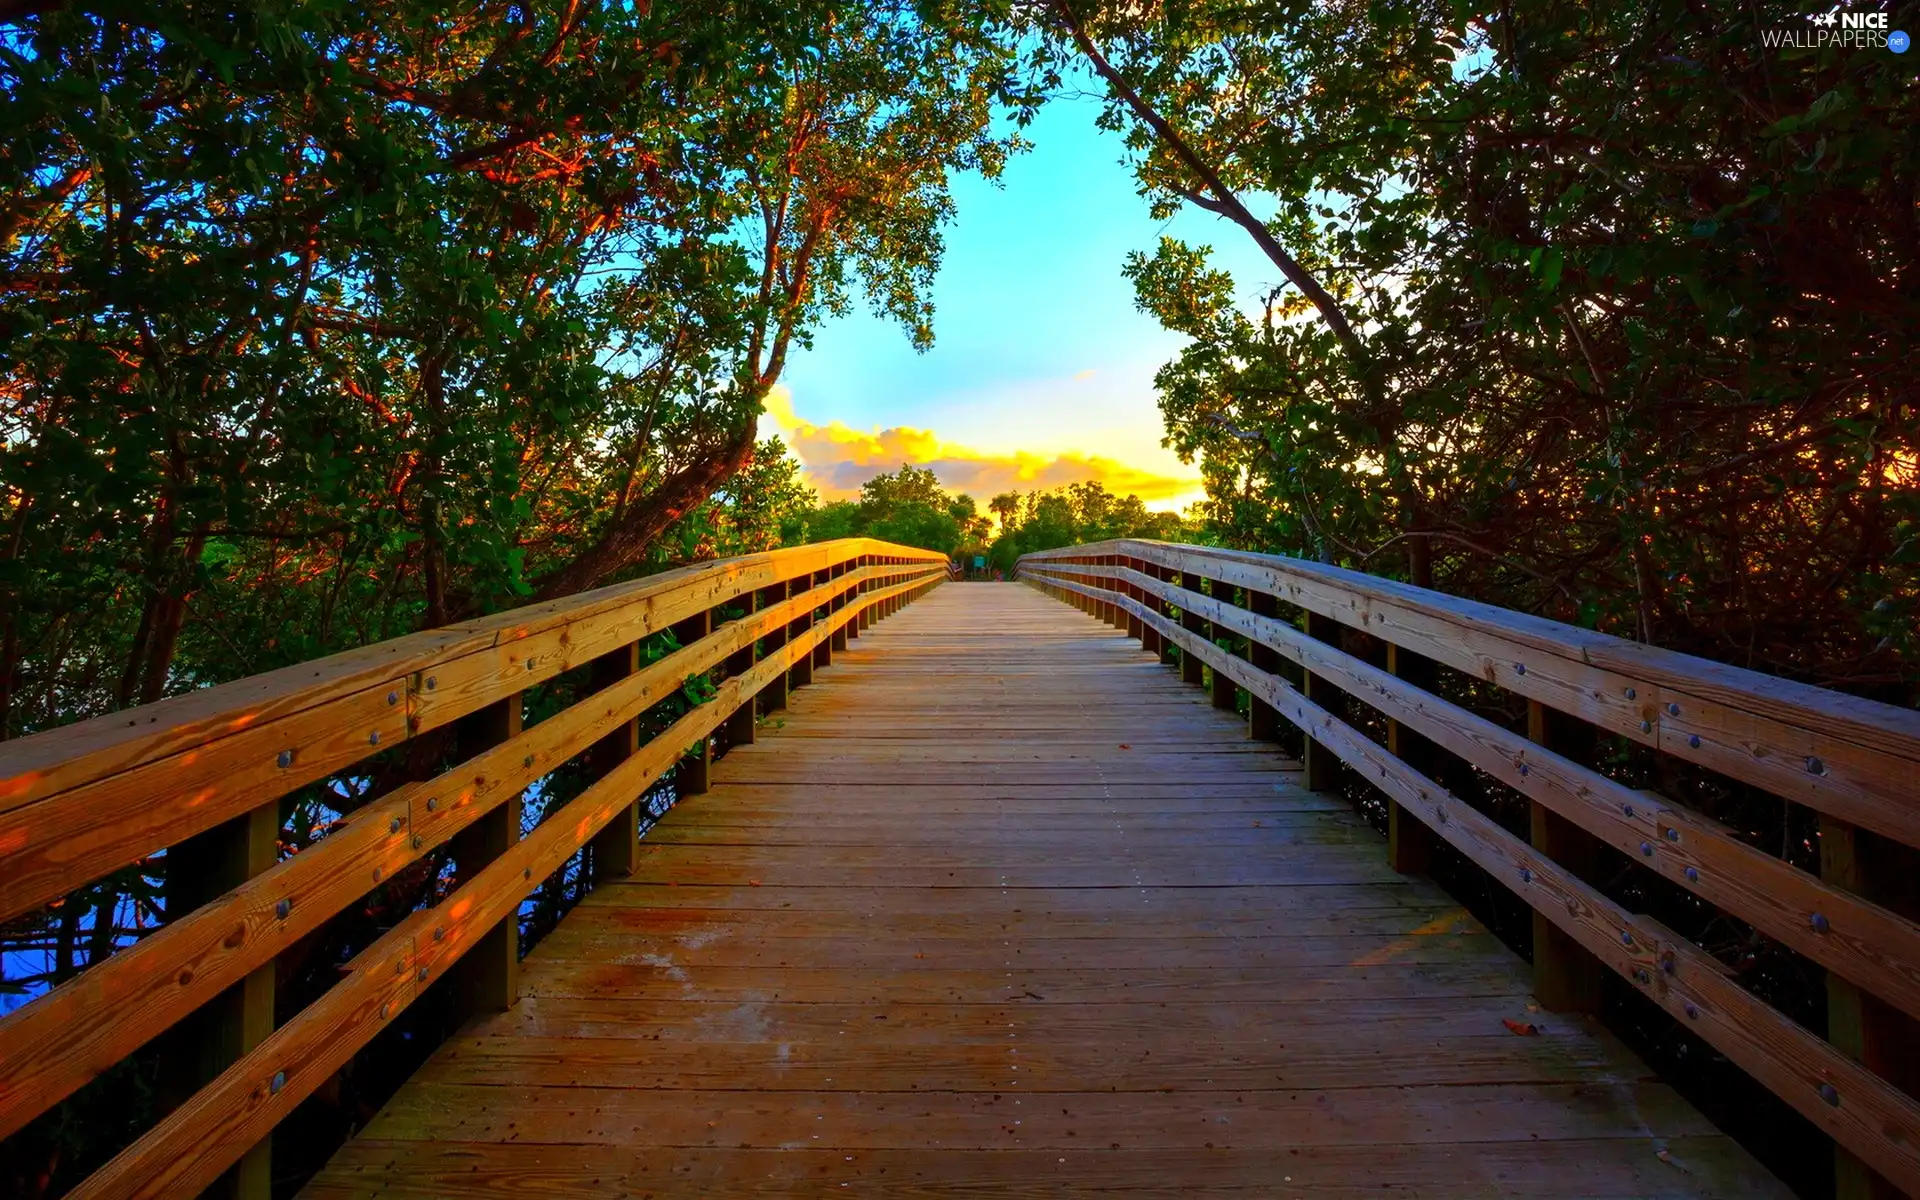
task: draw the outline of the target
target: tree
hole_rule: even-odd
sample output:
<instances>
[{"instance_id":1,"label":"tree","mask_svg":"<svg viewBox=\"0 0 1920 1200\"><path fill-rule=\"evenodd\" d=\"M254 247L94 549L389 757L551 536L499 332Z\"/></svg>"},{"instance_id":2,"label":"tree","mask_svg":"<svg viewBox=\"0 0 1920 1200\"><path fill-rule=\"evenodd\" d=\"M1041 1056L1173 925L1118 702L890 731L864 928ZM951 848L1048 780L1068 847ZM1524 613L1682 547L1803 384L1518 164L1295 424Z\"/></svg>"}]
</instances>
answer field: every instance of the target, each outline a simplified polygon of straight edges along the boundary
<instances>
[{"instance_id":1,"label":"tree","mask_svg":"<svg viewBox=\"0 0 1920 1200\"><path fill-rule=\"evenodd\" d=\"M1449 590L1753 666L1912 702L1920 573L1920 416L1907 401L1919 381L1904 342L1920 309L1914 229L1916 94L1900 58L1882 53L1767 49L1760 32L1787 19L1768 9L1700 11L1629 3L1474 11L1422 0L1364 5L1097 5L1056 0L1041 11L1057 52L1090 61L1108 88L1107 125L1126 131L1137 176L1159 213L1189 202L1233 219L1238 235L1274 241L1346 315L1358 352L1309 286L1277 260L1282 284L1250 315L1203 248L1168 240L1127 263L1141 306L1190 341L1157 378L1171 447L1203 468L1210 528L1228 542L1422 576L1412 546L1430 546L1433 578ZM1275 216L1252 229L1225 193L1272 202Z\"/></svg>"},{"instance_id":2,"label":"tree","mask_svg":"<svg viewBox=\"0 0 1920 1200\"><path fill-rule=\"evenodd\" d=\"M755 420L794 340L861 291L923 344L953 172L995 174L1018 140L993 129L995 106L1026 102L987 12L962 5L939 22L890 0L704 5L481 5L462 21L415 0L349 5L163 3L132 7L87 3L0 6L0 131L0 428L0 737L475 613L622 578L719 535L667 535L753 461Z\"/></svg>"}]
</instances>

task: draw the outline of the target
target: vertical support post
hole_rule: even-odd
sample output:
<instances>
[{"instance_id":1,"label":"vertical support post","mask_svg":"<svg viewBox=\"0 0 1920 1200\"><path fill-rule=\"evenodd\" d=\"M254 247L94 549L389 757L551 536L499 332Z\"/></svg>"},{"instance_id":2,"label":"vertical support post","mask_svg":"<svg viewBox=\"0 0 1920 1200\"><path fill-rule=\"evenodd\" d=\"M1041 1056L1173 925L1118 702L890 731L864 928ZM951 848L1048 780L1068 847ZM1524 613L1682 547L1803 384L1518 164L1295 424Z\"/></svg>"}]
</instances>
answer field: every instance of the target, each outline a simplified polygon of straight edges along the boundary
<instances>
[{"instance_id":1,"label":"vertical support post","mask_svg":"<svg viewBox=\"0 0 1920 1200\"><path fill-rule=\"evenodd\" d=\"M1258 696L1249 693L1249 737L1259 741L1279 741L1281 726L1278 711ZM1248 660L1254 668L1272 674L1278 674L1281 657L1278 652L1258 639L1249 639ZM1272 594L1248 590L1246 594L1247 606L1254 615L1278 619L1278 600Z\"/></svg>"},{"instance_id":2,"label":"vertical support post","mask_svg":"<svg viewBox=\"0 0 1920 1200\"><path fill-rule=\"evenodd\" d=\"M1309 791L1322 792L1336 790L1342 764L1332 750L1319 742L1309 732L1305 741L1305 786ZM1346 717L1344 695L1327 680L1307 670L1304 679L1304 694L1307 699L1341 719ZM1309 611L1306 615L1306 632L1309 637L1337 645L1340 635L1340 624L1332 618Z\"/></svg>"},{"instance_id":3,"label":"vertical support post","mask_svg":"<svg viewBox=\"0 0 1920 1200\"><path fill-rule=\"evenodd\" d=\"M1144 648L1146 644L1146 631L1140 618L1130 610L1123 613L1125 623L1124 628L1129 638L1139 640ZM1143 593L1137 584L1129 581L1121 583L1121 592L1137 603L1144 601ZM1143 565L1137 560L1126 558L1116 560L1119 567L1138 572Z\"/></svg>"},{"instance_id":4,"label":"vertical support post","mask_svg":"<svg viewBox=\"0 0 1920 1200\"><path fill-rule=\"evenodd\" d=\"M1226 673L1216 670L1212 672L1211 691L1211 703L1214 708L1230 712L1237 711L1237 686ZM1218 604L1231 605L1235 603L1235 587L1216 579L1209 582L1211 596ZM1210 632L1216 636L1231 636L1227 631L1216 625L1209 625Z\"/></svg>"},{"instance_id":5,"label":"vertical support post","mask_svg":"<svg viewBox=\"0 0 1920 1200\"><path fill-rule=\"evenodd\" d=\"M601 881L631 876L638 863L639 801L637 796L591 840L593 877L596 887ZM637 717L602 739L589 749L586 764L588 774L597 780L639 749L641 743ZM590 688L598 691L637 671L640 664L640 645L636 642L594 660L589 669Z\"/></svg>"},{"instance_id":6,"label":"vertical support post","mask_svg":"<svg viewBox=\"0 0 1920 1200\"><path fill-rule=\"evenodd\" d=\"M861 608L847 624L847 636L850 641L858 638L867 621L866 609ZM848 602L858 604L865 593L873 589L873 580L864 579L858 583ZM864 572L871 563L870 558L863 556L855 561L855 569Z\"/></svg>"},{"instance_id":7,"label":"vertical support post","mask_svg":"<svg viewBox=\"0 0 1920 1200\"><path fill-rule=\"evenodd\" d=\"M1601 1009L1606 968L1598 959L1538 911L1533 913L1533 970L1535 996L1548 1011L1593 1013ZM1600 868L1602 844L1590 834L1538 802L1529 801L1531 846L1584 880L1595 881ZM1595 758L1595 731L1586 723L1530 699L1527 710L1529 740L1582 765L1591 765Z\"/></svg>"},{"instance_id":8,"label":"vertical support post","mask_svg":"<svg viewBox=\"0 0 1920 1200\"><path fill-rule=\"evenodd\" d=\"M813 654L810 650L792 663L788 671L789 683L789 692L812 683ZM800 640L802 635L811 628L813 621L812 609L808 607L798 614L788 625L788 641ZM815 576L810 575L789 580L789 595L811 597Z\"/></svg>"},{"instance_id":9,"label":"vertical support post","mask_svg":"<svg viewBox=\"0 0 1920 1200\"><path fill-rule=\"evenodd\" d=\"M518 913L510 913L479 938L451 971L456 1020L480 1013L507 1011L518 999ZM521 838L522 798L517 792L455 836L450 846L458 880L464 883ZM523 728L522 693L516 693L464 717L455 726L459 757L464 760L518 735Z\"/></svg>"},{"instance_id":10,"label":"vertical support post","mask_svg":"<svg viewBox=\"0 0 1920 1200\"><path fill-rule=\"evenodd\" d=\"M1155 658L1155 662L1165 662L1165 640L1159 629L1148 626L1142 622L1141 647ZM1164 616L1167 607L1157 594L1143 588L1141 595L1144 607L1157 615ZM1163 572L1158 566L1143 560L1137 566L1142 574L1156 581L1163 580Z\"/></svg>"},{"instance_id":11,"label":"vertical support post","mask_svg":"<svg viewBox=\"0 0 1920 1200\"><path fill-rule=\"evenodd\" d=\"M1430 872L1434 838L1431 830L1396 801L1387 798L1389 861L1394 870L1406 874L1425 874ZM1438 749L1430 740L1404 727L1400 722L1389 719L1387 732L1388 752L1430 778L1438 757ZM1387 643L1387 666L1389 673L1424 691L1432 691L1437 685L1437 665L1431 660Z\"/></svg>"},{"instance_id":12,"label":"vertical support post","mask_svg":"<svg viewBox=\"0 0 1920 1200\"><path fill-rule=\"evenodd\" d=\"M712 760L712 737L702 738L696 750L680 759L675 768L675 790L680 798L703 794L709 789L710 768ZM710 608L673 626L677 638L682 646L690 645L708 636L713 631L713 613Z\"/></svg>"},{"instance_id":13,"label":"vertical support post","mask_svg":"<svg viewBox=\"0 0 1920 1200\"><path fill-rule=\"evenodd\" d=\"M1181 682L1199 687L1204 681L1204 664L1200 658L1182 646L1180 656ZM1194 614L1187 605L1183 604L1180 624L1182 629L1194 634L1198 640L1207 640L1210 636L1211 624ZM1180 588L1191 593L1201 593L1204 586L1204 580L1198 574L1183 568L1180 575Z\"/></svg>"},{"instance_id":14,"label":"vertical support post","mask_svg":"<svg viewBox=\"0 0 1920 1200\"><path fill-rule=\"evenodd\" d=\"M831 636L817 643L812 652L812 667L816 669L831 665L833 648ZM831 621L831 601L821 600L816 604L814 612L808 619L809 628L817 621ZM833 573L831 569L813 574L813 584L816 589L823 587L831 581Z\"/></svg>"},{"instance_id":15,"label":"vertical support post","mask_svg":"<svg viewBox=\"0 0 1920 1200\"><path fill-rule=\"evenodd\" d=\"M1839 976L1828 973L1828 1039L1834 1046L1909 1094L1920 1094L1920 1022ZM1912 919L1920 916L1920 852L1866 830L1823 816L1820 820L1821 878ZM1845 1149L1835 1146L1835 1200L1898 1200L1905 1193Z\"/></svg>"},{"instance_id":16,"label":"vertical support post","mask_svg":"<svg viewBox=\"0 0 1920 1200\"><path fill-rule=\"evenodd\" d=\"M761 690L757 697L758 710L762 716L787 707L789 672L782 671ZM762 658L771 657L787 644L789 625L781 624L767 631L762 638ZM789 596L790 582L782 582L761 590L756 608L763 610L783 603Z\"/></svg>"},{"instance_id":17,"label":"vertical support post","mask_svg":"<svg viewBox=\"0 0 1920 1200\"><path fill-rule=\"evenodd\" d=\"M753 744L756 739L756 696L750 695L744 698L725 723L728 748ZM726 662L728 677L737 677L749 671L757 660L756 639L729 657ZM741 620L750 621L759 607L759 592L748 592L739 598L745 609Z\"/></svg>"},{"instance_id":18,"label":"vertical support post","mask_svg":"<svg viewBox=\"0 0 1920 1200\"><path fill-rule=\"evenodd\" d=\"M269 961L175 1026L163 1047L162 1107L174 1108L271 1035L275 1027L275 967ZM169 919L178 919L276 864L281 823L277 799L171 847L167 855L167 907ZM260 1140L202 1194L203 1200L270 1200L272 1136ZM111 920L113 914L102 914L98 919Z\"/></svg>"},{"instance_id":19,"label":"vertical support post","mask_svg":"<svg viewBox=\"0 0 1920 1200\"><path fill-rule=\"evenodd\" d=\"M836 624L830 640L831 653L844 653L848 648L848 642L851 635L849 624ZM851 600L850 593L843 592L834 599L831 605L832 618L837 622L840 613ZM834 569L833 576L835 580L843 580L853 567L852 562L843 562Z\"/></svg>"}]
</instances>

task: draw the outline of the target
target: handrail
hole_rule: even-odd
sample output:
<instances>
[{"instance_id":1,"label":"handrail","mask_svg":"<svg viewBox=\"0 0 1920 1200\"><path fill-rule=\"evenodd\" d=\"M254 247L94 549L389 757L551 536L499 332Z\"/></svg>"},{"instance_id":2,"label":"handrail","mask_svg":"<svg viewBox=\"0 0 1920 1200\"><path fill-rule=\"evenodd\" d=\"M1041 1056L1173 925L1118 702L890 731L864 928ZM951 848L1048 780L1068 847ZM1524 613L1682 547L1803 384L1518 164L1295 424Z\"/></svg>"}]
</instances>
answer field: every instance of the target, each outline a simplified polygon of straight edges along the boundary
<instances>
[{"instance_id":1,"label":"handrail","mask_svg":"<svg viewBox=\"0 0 1920 1200\"><path fill-rule=\"evenodd\" d=\"M1838 1047L1784 1016L1735 982L1718 960L1647 915L1628 913L1555 857L1581 858L1566 836L1521 840L1432 780L1429 750L1456 756L1527 797L1537 810L1620 852L1812 960L1849 985L1912 1017L1920 1017L1920 924L1870 899L1872 882L1840 872L1823 880L1742 841L1712 819L1656 794L1627 788L1545 743L1547 718L1564 714L1823 813L1823 838L1852 839L1855 827L1920 847L1920 809L1911 792L1920 772L1920 714L1338 568L1276 556L1137 540L1117 540L1025 555L1015 575L1125 628L1149 649L1178 648L1188 680L1200 682L1199 664L1213 669L1216 703L1232 704L1235 686L1246 691L1256 733L1277 714L1309 738L1309 771L1328 752L1386 794L1396 841L1424 826L1525 900L1537 915L1661 1006L1889 1180L1920 1195L1920 1103L1871 1069L1871 1029L1836 1030ZM1527 698L1538 714L1529 738L1435 696L1428 663L1438 663ZM1386 671L1338 648L1336 623L1364 631L1393 649ZM1387 748L1336 715L1344 691L1388 720ZM1301 668L1304 692L1277 673L1281 657ZM1536 934L1536 980L1555 964ZM1221 649L1214 637L1248 639L1244 655ZM1306 630L1280 615L1283 602L1304 611Z\"/></svg>"},{"instance_id":2,"label":"handrail","mask_svg":"<svg viewBox=\"0 0 1920 1200\"><path fill-rule=\"evenodd\" d=\"M411 739L456 723L457 766L424 780L402 783L354 813L329 836L286 860L255 862L225 893L0 1019L0 1138L4 1138L235 985L266 977L269 1030L273 957L409 865L511 810L511 827L483 865L461 860L459 886L447 900L409 915L346 965L342 981L240 1056L70 1196L188 1196L209 1185L490 931L514 923L521 900L584 847L625 829L628 871L641 796L670 770L706 762L684 758L724 724L750 739L755 695L803 683L847 638L947 578L945 555L859 538L717 561L400 639L54 730L0 746L0 920L30 910L159 850L263 820L278 831L280 797ZM519 840L519 794L567 761L593 764L599 778ZM519 727L519 697L527 688L591 663L595 690L530 728ZM650 741L635 744L635 721L687 681L725 664L731 677ZM679 633L680 647L642 668L639 644L668 629ZM605 843L612 868L622 868L618 839Z\"/></svg>"}]
</instances>

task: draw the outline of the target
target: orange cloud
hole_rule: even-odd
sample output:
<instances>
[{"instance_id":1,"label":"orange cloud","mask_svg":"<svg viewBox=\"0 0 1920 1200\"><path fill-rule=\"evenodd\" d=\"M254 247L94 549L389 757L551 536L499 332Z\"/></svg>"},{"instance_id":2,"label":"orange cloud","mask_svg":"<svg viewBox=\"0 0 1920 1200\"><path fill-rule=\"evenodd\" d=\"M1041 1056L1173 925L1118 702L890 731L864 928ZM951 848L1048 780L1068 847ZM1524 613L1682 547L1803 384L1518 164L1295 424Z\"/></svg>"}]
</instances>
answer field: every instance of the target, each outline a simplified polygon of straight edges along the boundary
<instances>
[{"instance_id":1,"label":"orange cloud","mask_svg":"<svg viewBox=\"0 0 1920 1200\"><path fill-rule=\"evenodd\" d=\"M1074 452L990 454L947 443L932 431L900 426L864 432L838 422L818 426L797 417L788 392L777 388L766 400L767 417L794 456L803 464L805 477L828 501L856 497L862 484L879 474L896 470L904 463L932 470L944 486L985 500L1001 492L1051 489L1086 480L1098 480L1116 495L1137 495L1152 508L1177 508L1203 495L1198 476L1173 476L1130 466L1107 456Z\"/></svg>"}]
</instances>

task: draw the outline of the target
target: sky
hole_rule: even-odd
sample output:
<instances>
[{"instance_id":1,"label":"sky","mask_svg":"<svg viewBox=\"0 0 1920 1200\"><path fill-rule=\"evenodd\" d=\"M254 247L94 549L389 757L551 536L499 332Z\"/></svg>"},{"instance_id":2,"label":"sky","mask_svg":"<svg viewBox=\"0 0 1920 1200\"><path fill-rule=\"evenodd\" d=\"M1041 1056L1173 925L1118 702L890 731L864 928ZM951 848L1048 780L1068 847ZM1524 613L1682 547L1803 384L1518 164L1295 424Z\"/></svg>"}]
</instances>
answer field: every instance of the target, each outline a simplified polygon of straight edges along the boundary
<instances>
[{"instance_id":1,"label":"sky","mask_svg":"<svg viewBox=\"0 0 1920 1200\"><path fill-rule=\"evenodd\" d=\"M1202 495L1198 472L1161 445L1163 430L1152 381L1155 370L1178 355L1183 340L1134 307L1132 286L1120 273L1128 250L1150 251L1164 233L1216 248L1216 264L1233 271L1238 291L1258 295L1279 275L1236 227L1198 209L1155 222L1123 163L1120 137L1095 128L1096 102L1065 97L1046 107L1026 135L1035 148L1013 159L997 185L969 175L955 180L956 220L947 228L945 257L935 287L935 345L927 353L916 353L903 329L861 310L821 326L811 348L793 353L761 427L782 437L827 500L851 496L866 479L906 463L931 467L945 485L984 500L1003 490L1029 491L1096 477L1120 495L1137 494L1154 509L1179 509Z\"/></svg>"}]
</instances>

